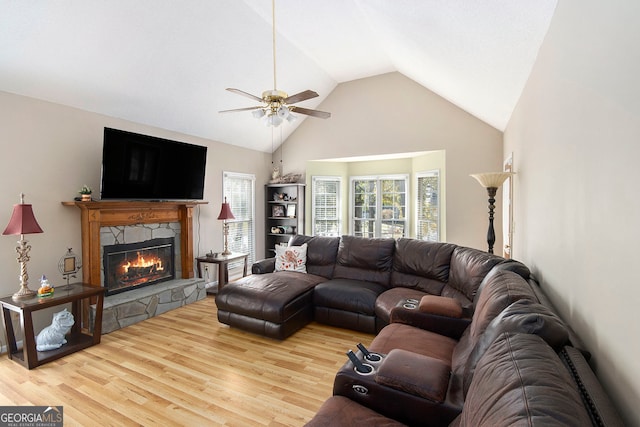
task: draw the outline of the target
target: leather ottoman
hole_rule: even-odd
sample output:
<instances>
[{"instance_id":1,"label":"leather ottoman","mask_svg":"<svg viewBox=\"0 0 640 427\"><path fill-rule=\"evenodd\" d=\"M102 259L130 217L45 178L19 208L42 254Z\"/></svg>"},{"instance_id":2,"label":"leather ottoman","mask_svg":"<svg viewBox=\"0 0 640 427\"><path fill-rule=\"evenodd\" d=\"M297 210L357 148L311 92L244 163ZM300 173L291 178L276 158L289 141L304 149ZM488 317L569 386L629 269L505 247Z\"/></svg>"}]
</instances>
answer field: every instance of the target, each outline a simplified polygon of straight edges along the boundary
<instances>
[{"instance_id":1,"label":"leather ottoman","mask_svg":"<svg viewBox=\"0 0 640 427\"><path fill-rule=\"evenodd\" d=\"M313 320L314 314L312 299L314 287L319 283L327 280L323 277L311 274L304 274L292 272L278 272L248 276L224 286L216 296L216 303L218 310L217 318L220 322L243 330L272 338L283 340Z\"/></svg>"}]
</instances>

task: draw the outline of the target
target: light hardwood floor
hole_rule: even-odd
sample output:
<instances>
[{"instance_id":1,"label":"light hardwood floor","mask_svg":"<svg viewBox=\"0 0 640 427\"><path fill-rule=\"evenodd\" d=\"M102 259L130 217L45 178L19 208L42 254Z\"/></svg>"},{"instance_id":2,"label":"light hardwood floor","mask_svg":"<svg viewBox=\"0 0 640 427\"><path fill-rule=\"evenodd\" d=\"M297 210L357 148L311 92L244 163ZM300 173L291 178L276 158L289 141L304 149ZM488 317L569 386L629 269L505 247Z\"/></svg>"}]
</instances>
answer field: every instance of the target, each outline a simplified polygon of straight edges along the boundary
<instances>
[{"instance_id":1,"label":"light hardwood floor","mask_svg":"<svg viewBox=\"0 0 640 427\"><path fill-rule=\"evenodd\" d=\"M3 355L0 361L0 406L31 405L63 406L65 426L91 426L100 425L123 426L188 426L299 426L310 420L321 405L332 393L333 378L346 359L345 352L360 342L369 345L373 335L312 323L284 341L276 341L228 327L217 321L214 298L209 296L203 300L103 336L101 344L81 351L29 371Z\"/></svg>"}]
</instances>

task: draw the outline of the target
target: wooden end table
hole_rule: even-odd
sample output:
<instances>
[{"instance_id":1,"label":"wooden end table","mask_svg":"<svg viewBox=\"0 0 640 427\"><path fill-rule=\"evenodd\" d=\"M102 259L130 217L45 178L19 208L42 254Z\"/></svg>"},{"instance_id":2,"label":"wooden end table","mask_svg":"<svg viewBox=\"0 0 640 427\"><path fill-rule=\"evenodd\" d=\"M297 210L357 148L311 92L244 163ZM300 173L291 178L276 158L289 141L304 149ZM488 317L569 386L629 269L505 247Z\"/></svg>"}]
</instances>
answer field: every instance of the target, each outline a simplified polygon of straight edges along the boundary
<instances>
[{"instance_id":1,"label":"wooden end table","mask_svg":"<svg viewBox=\"0 0 640 427\"><path fill-rule=\"evenodd\" d=\"M41 298L37 297L19 300L14 300L11 296L0 299L3 313L3 320L9 358L29 369L30 369L99 343L101 339L102 316L104 296L104 288L91 286L80 283L56 287L53 295ZM57 349L46 351L37 351L32 316L32 312L68 303L72 304L71 309L75 321L69 333L65 337L68 342ZM96 306L93 331L83 330L82 325L89 320L83 318L82 302L89 304L94 297ZM20 324L23 337L23 344L20 350L17 345L11 314L12 310L20 315Z\"/></svg>"},{"instance_id":2,"label":"wooden end table","mask_svg":"<svg viewBox=\"0 0 640 427\"><path fill-rule=\"evenodd\" d=\"M208 257L208 256L196 258L197 266L197 273L200 278L200 266L202 262L208 263L218 264L218 290L222 289L223 286L228 283L228 265L230 262L237 261L244 258L243 278L247 275L248 265L248 253L233 253L229 255L219 255L216 257Z\"/></svg>"}]
</instances>

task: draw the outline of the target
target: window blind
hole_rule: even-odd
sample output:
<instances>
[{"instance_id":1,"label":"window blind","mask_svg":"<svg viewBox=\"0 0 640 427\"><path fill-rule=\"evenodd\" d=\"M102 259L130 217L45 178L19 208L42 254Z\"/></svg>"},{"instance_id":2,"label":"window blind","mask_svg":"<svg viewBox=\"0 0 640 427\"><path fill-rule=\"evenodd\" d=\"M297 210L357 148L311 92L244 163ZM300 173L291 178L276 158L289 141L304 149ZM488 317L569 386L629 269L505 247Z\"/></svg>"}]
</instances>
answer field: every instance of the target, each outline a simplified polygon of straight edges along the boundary
<instances>
[{"instance_id":1,"label":"window blind","mask_svg":"<svg viewBox=\"0 0 640 427\"><path fill-rule=\"evenodd\" d=\"M228 239L229 249L233 252L249 253L248 261L250 266L256 260L255 239L255 175L229 172L223 172L223 194L229 204L235 219L227 221L229 225L229 232ZM236 267L232 263L231 267Z\"/></svg>"}]
</instances>

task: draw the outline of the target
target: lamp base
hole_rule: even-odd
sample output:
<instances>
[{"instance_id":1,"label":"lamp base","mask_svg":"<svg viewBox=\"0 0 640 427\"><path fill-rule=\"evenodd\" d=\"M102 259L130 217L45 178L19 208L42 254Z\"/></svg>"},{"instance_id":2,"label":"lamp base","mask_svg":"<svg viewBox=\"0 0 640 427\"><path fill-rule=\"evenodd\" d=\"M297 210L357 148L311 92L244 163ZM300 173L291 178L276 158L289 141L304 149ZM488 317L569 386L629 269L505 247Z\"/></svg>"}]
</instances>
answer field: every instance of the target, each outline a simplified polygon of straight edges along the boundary
<instances>
[{"instance_id":1,"label":"lamp base","mask_svg":"<svg viewBox=\"0 0 640 427\"><path fill-rule=\"evenodd\" d=\"M223 256L227 256L232 254L228 247L228 238L229 224L228 224L225 219L223 223L224 243L224 251L220 254Z\"/></svg>"},{"instance_id":2,"label":"lamp base","mask_svg":"<svg viewBox=\"0 0 640 427\"><path fill-rule=\"evenodd\" d=\"M13 294L12 298L15 299L26 299L35 297L37 294L37 292L32 290L25 286L22 286L20 290Z\"/></svg>"},{"instance_id":3,"label":"lamp base","mask_svg":"<svg viewBox=\"0 0 640 427\"><path fill-rule=\"evenodd\" d=\"M37 295L37 293L28 287L29 277L27 271L27 262L30 259L29 254L31 247L25 239L21 235L21 239L18 243L16 249L18 255L17 259L20 266L20 290L12 295L12 299L24 299L31 298Z\"/></svg>"}]
</instances>

